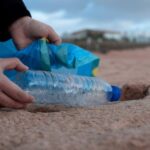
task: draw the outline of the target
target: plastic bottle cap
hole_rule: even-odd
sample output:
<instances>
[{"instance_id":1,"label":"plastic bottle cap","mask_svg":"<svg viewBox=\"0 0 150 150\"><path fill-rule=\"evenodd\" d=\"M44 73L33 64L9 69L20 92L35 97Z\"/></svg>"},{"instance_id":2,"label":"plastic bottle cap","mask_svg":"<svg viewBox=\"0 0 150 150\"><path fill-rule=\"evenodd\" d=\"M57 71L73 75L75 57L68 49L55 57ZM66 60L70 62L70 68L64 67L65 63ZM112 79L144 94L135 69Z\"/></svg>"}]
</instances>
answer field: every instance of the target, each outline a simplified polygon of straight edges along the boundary
<instances>
[{"instance_id":1,"label":"plastic bottle cap","mask_svg":"<svg viewBox=\"0 0 150 150\"><path fill-rule=\"evenodd\" d=\"M110 100L111 102L118 101L119 101L121 96L122 92L120 88L116 86L112 86L112 96Z\"/></svg>"}]
</instances>

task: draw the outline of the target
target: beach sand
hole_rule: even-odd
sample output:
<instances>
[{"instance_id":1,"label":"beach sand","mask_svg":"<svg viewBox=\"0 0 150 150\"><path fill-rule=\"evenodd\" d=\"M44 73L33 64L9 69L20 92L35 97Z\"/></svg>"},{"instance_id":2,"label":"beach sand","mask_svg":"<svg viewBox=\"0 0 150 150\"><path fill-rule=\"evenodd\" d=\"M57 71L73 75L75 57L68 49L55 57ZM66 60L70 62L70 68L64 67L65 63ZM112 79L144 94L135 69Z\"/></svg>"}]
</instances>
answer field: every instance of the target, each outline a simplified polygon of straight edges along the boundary
<instances>
[{"instance_id":1,"label":"beach sand","mask_svg":"<svg viewBox=\"0 0 150 150\"><path fill-rule=\"evenodd\" d=\"M0 149L5 150L77 150L99 150L101 149L106 150L110 149L119 150L121 149L126 150L150 149L150 90L148 90L150 83L150 48L147 48L139 50L125 50L121 52L113 51L105 55L101 55L101 68L99 74L102 78L113 84L116 84L123 88L125 94L122 98L123 100L132 99L136 100L125 101L115 104L107 105L103 105L98 108L87 109L75 108L66 109L62 108L53 109L49 109L45 112L30 112L26 110L0 110Z\"/></svg>"}]
</instances>

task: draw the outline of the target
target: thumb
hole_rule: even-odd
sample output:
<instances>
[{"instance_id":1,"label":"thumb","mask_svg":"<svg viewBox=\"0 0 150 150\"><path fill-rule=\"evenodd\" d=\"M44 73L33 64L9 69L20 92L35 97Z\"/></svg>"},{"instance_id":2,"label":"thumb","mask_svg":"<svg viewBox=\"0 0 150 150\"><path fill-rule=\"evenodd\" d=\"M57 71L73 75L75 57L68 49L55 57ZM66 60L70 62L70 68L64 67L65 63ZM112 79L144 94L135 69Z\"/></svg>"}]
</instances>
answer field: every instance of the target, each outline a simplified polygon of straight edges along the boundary
<instances>
[{"instance_id":1,"label":"thumb","mask_svg":"<svg viewBox=\"0 0 150 150\"><path fill-rule=\"evenodd\" d=\"M0 59L0 61L1 71L14 69L20 71L24 71L28 70L28 67L21 62L18 58L9 58L7 59Z\"/></svg>"},{"instance_id":2,"label":"thumb","mask_svg":"<svg viewBox=\"0 0 150 150\"><path fill-rule=\"evenodd\" d=\"M47 38L50 43L53 43L57 45L61 44L62 41L58 34L51 28L49 28L48 33L48 37Z\"/></svg>"}]
</instances>

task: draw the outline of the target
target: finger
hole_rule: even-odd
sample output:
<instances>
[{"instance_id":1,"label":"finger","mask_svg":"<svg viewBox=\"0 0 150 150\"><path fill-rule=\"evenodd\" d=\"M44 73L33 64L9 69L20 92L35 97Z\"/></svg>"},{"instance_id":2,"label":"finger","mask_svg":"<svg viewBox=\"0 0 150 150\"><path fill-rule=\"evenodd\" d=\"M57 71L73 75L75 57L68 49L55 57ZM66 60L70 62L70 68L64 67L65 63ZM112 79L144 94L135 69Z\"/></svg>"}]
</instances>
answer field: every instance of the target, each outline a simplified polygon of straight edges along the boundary
<instances>
[{"instance_id":1,"label":"finger","mask_svg":"<svg viewBox=\"0 0 150 150\"><path fill-rule=\"evenodd\" d=\"M26 92L25 92L18 86L11 81L5 76L3 74L2 80L1 78L0 84L1 90L5 93L10 97L13 99L14 99L19 102L24 103L31 103L33 100L34 99L33 96L28 95Z\"/></svg>"},{"instance_id":2,"label":"finger","mask_svg":"<svg viewBox=\"0 0 150 150\"><path fill-rule=\"evenodd\" d=\"M49 42L53 43L57 45L61 44L62 40L61 39L55 31L51 28L50 28L48 33L48 37L47 37L49 41Z\"/></svg>"},{"instance_id":3,"label":"finger","mask_svg":"<svg viewBox=\"0 0 150 150\"><path fill-rule=\"evenodd\" d=\"M28 70L28 67L23 64L18 58L10 58L6 59L0 59L0 65L1 63L2 72L4 70L8 70L15 69L19 71L24 71Z\"/></svg>"},{"instance_id":4,"label":"finger","mask_svg":"<svg viewBox=\"0 0 150 150\"><path fill-rule=\"evenodd\" d=\"M22 103L17 102L9 97L1 91L0 94L0 105L4 107L13 108L20 109L21 108L25 108L25 104L20 104Z\"/></svg>"}]
</instances>

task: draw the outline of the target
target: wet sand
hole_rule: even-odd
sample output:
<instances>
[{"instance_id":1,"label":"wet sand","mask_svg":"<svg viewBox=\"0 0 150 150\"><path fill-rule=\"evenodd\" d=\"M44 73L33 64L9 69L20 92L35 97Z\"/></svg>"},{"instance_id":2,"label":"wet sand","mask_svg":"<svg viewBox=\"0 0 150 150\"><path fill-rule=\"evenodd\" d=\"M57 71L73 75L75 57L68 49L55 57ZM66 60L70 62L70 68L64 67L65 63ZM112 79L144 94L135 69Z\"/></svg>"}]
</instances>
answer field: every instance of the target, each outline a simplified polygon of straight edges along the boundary
<instances>
[{"instance_id":1,"label":"wet sand","mask_svg":"<svg viewBox=\"0 0 150 150\"><path fill-rule=\"evenodd\" d=\"M150 48L146 48L146 49L130 51L112 52L106 55L101 55L101 68L99 74L99 76L113 84L116 84L123 88L124 85L124 91L130 94L126 95L126 99L132 99L136 97L141 100L124 101L117 104L108 105L104 105L98 108L88 109L75 108L69 109L47 109L46 113L38 112L31 112L24 110L0 110L0 149L5 150L51 150L97 150L102 149L106 150L111 149L119 150L122 149L126 150L149 149L150 145L150 89L148 92L148 87L150 84Z\"/></svg>"}]
</instances>

